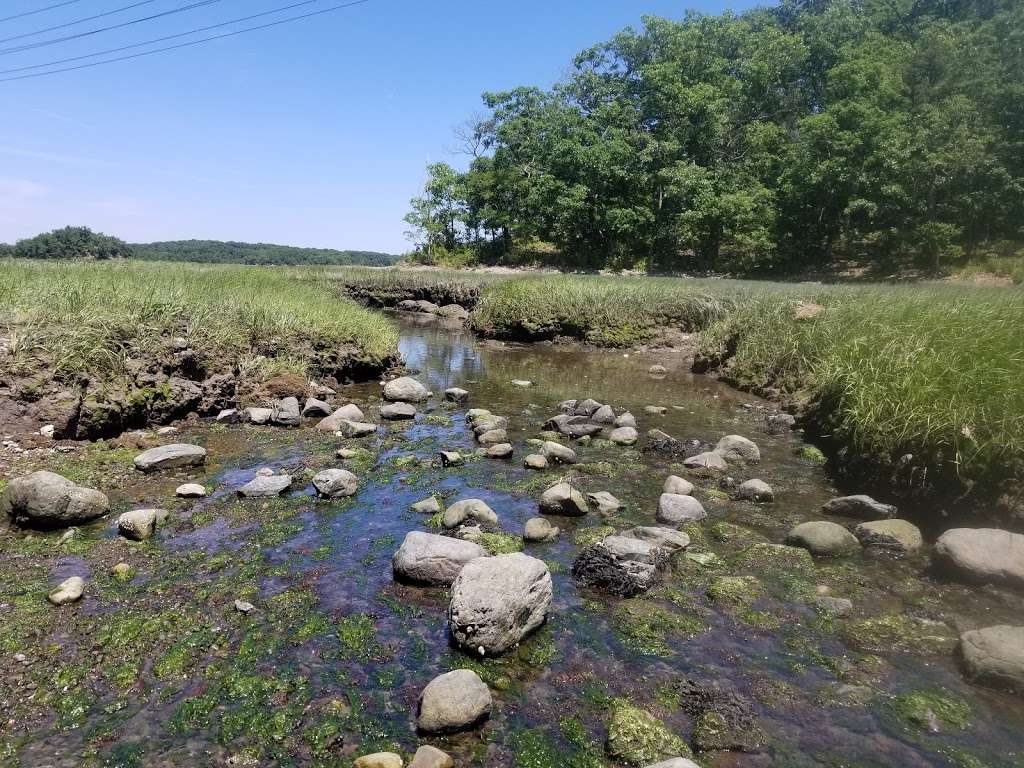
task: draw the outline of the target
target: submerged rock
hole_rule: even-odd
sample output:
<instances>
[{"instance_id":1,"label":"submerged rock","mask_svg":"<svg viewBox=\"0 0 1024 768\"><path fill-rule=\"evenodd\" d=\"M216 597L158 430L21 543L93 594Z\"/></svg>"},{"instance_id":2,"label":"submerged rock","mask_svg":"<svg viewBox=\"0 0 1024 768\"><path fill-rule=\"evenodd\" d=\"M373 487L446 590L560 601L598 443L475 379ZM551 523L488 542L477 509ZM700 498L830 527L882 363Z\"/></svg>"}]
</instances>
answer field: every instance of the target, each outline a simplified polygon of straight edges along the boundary
<instances>
[{"instance_id":1,"label":"submerged rock","mask_svg":"<svg viewBox=\"0 0 1024 768\"><path fill-rule=\"evenodd\" d=\"M664 493L659 497L658 508L656 519L660 522L677 526L685 523L701 521L707 517L707 513L703 506L698 500L691 496L668 493Z\"/></svg>"},{"instance_id":2,"label":"submerged rock","mask_svg":"<svg viewBox=\"0 0 1024 768\"><path fill-rule=\"evenodd\" d=\"M895 516L897 510L895 506L883 504L866 495L854 495L832 499L822 506L822 512L829 515L866 519L891 518Z\"/></svg>"},{"instance_id":3,"label":"submerged rock","mask_svg":"<svg viewBox=\"0 0 1024 768\"><path fill-rule=\"evenodd\" d=\"M646 766L645 768L701 768L698 764L686 758L677 757Z\"/></svg>"},{"instance_id":4,"label":"submerged rock","mask_svg":"<svg viewBox=\"0 0 1024 768\"><path fill-rule=\"evenodd\" d=\"M453 451L441 451L437 453L443 467L458 466L463 464L464 460L460 453Z\"/></svg>"},{"instance_id":5,"label":"submerged rock","mask_svg":"<svg viewBox=\"0 0 1024 768\"><path fill-rule=\"evenodd\" d=\"M581 586L596 588L620 597L631 597L647 591L659 580L659 573L668 556L668 552L650 541L639 538L612 535L586 547L579 553L573 563L572 572L573 579Z\"/></svg>"},{"instance_id":6,"label":"submerged rock","mask_svg":"<svg viewBox=\"0 0 1024 768\"><path fill-rule=\"evenodd\" d=\"M49 602L58 606L78 601L83 595L85 586L85 582L83 578L78 576L73 576L60 583L57 588L49 593L48 598Z\"/></svg>"},{"instance_id":7,"label":"submerged rock","mask_svg":"<svg viewBox=\"0 0 1024 768\"><path fill-rule=\"evenodd\" d=\"M422 402L428 398L429 392L423 384L410 377L402 377L389 381L385 386L383 392L384 398L389 401Z\"/></svg>"},{"instance_id":8,"label":"submerged rock","mask_svg":"<svg viewBox=\"0 0 1024 768\"><path fill-rule=\"evenodd\" d=\"M551 605L552 583L548 568L543 561L519 553L474 559L464 567L453 585L448 617L452 636L459 646L476 655L491 656L504 653L544 623Z\"/></svg>"},{"instance_id":9,"label":"submerged rock","mask_svg":"<svg viewBox=\"0 0 1024 768\"><path fill-rule=\"evenodd\" d=\"M614 703L606 743L606 750L610 757L630 766L644 766L656 761L662 761L692 755L689 747L681 737L669 730L665 724L646 711L620 701Z\"/></svg>"},{"instance_id":10,"label":"submerged rock","mask_svg":"<svg viewBox=\"0 0 1024 768\"><path fill-rule=\"evenodd\" d=\"M694 719L693 744L699 752L718 751L732 751L755 752L762 748L767 737L761 728L752 702L733 690L717 684L708 684L688 679L676 685L681 709Z\"/></svg>"},{"instance_id":11,"label":"submerged rock","mask_svg":"<svg viewBox=\"0 0 1024 768\"><path fill-rule=\"evenodd\" d=\"M358 489L358 478L352 473L343 469L332 468L317 473L312 480L313 485L320 497L325 498L340 498L354 495Z\"/></svg>"},{"instance_id":12,"label":"submerged rock","mask_svg":"<svg viewBox=\"0 0 1024 768\"><path fill-rule=\"evenodd\" d=\"M239 489L238 494L246 498L277 497L291 487L292 479L290 475L276 475L258 475Z\"/></svg>"},{"instance_id":13,"label":"submerged rock","mask_svg":"<svg viewBox=\"0 0 1024 768\"><path fill-rule=\"evenodd\" d=\"M855 536L842 526L828 521L809 521L798 525L791 529L785 538L785 543L792 546L798 546L808 550L812 555L826 557L848 555L860 549L860 544Z\"/></svg>"},{"instance_id":14,"label":"submerged rock","mask_svg":"<svg viewBox=\"0 0 1024 768\"><path fill-rule=\"evenodd\" d=\"M978 529L958 528L944 532L936 542L933 554L933 563L937 569L962 580L979 583L989 583L1024 589L1024 535L998 529Z\"/></svg>"},{"instance_id":15,"label":"submerged rock","mask_svg":"<svg viewBox=\"0 0 1024 768\"><path fill-rule=\"evenodd\" d=\"M768 503L774 501L774 492L771 486L765 482L759 479L751 479L739 484L733 496L738 500L748 501L760 503Z\"/></svg>"},{"instance_id":16,"label":"submerged rock","mask_svg":"<svg viewBox=\"0 0 1024 768\"><path fill-rule=\"evenodd\" d=\"M486 551L479 545L469 541L417 531L410 531L406 536L402 544L392 558L392 568L396 580L424 585L445 586L451 585L465 564L477 558L487 556Z\"/></svg>"},{"instance_id":17,"label":"submerged rock","mask_svg":"<svg viewBox=\"0 0 1024 768\"><path fill-rule=\"evenodd\" d=\"M387 404L380 409L380 418L388 421L409 420L414 419L417 413L416 407L407 402L396 402Z\"/></svg>"},{"instance_id":18,"label":"submerged rock","mask_svg":"<svg viewBox=\"0 0 1024 768\"><path fill-rule=\"evenodd\" d=\"M759 463L761 458L759 449L754 442L745 437L737 435L727 435L720 440L715 448L715 452L722 456L726 461L753 464Z\"/></svg>"},{"instance_id":19,"label":"submerged rock","mask_svg":"<svg viewBox=\"0 0 1024 768\"><path fill-rule=\"evenodd\" d=\"M439 513L441 509L438 499L434 496L431 496L426 499L414 503L411 506L412 511L422 514L431 515Z\"/></svg>"},{"instance_id":20,"label":"submerged rock","mask_svg":"<svg viewBox=\"0 0 1024 768\"><path fill-rule=\"evenodd\" d=\"M79 486L58 474L46 471L38 471L28 475L11 480L0 496L0 514L10 519L17 526L44 529L62 528L86 523L105 515L109 509L109 501L106 495L96 490Z\"/></svg>"},{"instance_id":21,"label":"submerged rock","mask_svg":"<svg viewBox=\"0 0 1024 768\"><path fill-rule=\"evenodd\" d=\"M588 513L587 503L581 492L566 482L560 482L546 489L541 496L539 503L540 511L544 514L579 517L584 516Z\"/></svg>"},{"instance_id":22,"label":"submerged rock","mask_svg":"<svg viewBox=\"0 0 1024 768\"><path fill-rule=\"evenodd\" d=\"M346 421L360 423L365 423L366 419L360 408L352 403L349 403L339 408L316 424L316 429L323 431L336 432L341 428L341 424Z\"/></svg>"},{"instance_id":23,"label":"submerged rock","mask_svg":"<svg viewBox=\"0 0 1024 768\"><path fill-rule=\"evenodd\" d=\"M551 541L557 538L560 532L559 528L552 525L547 519L540 517L528 519L524 527L523 539L528 542L546 542Z\"/></svg>"},{"instance_id":24,"label":"submerged rock","mask_svg":"<svg viewBox=\"0 0 1024 768\"><path fill-rule=\"evenodd\" d=\"M489 718L493 704L489 689L474 671L466 669L457 669L434 678L422 691L418 704L417 728L420 732L428 734L450 734L471 729Z\"/></svg>"},{"instance_id":25,"label":"submerged rock","mask_svg":"<svg viewBox=\"0 0 1024 768\"><path fill-rule=\"evenodd\" d=\"M919 528L908 521L899 519L889 519L858 524L854 530L854 534L864 547L873 551L896 555L908 555L917 551L923 546L923 538Z\"/></svg>"},{"instance_id":26,"label":"submerged rock","mask_svg":"<svg viewBox=\"0 0 1024 768\"><path fill-rule=\"evenodd\" d=\"M445 528L452 529L458 527L468 520L474 520L478 522L495 525L498 521L498 516L486 503L479 499L463 499L455 502L445 510L442 521Z\"/></svg>"},{"instance_id":27,"label":"submerged rock","mask_svg":"<svg viewBox=\"0 0 1024 768\"><path fill-rule=\"evenodd\" d=\"M171 444L150 449L136 456L134 460L134 465L139 471L148 472L172 468L198 466L204 463L207 453L205 449L197 445L185 444Z\"/></svg>"},{"instance_id":28,"label":"submerged rock","mask_svg":"<svg viewBox=\"0 0 1024 768\"><path fill-rule=\"evenodd\" d=\"M968 677L980 683L1024 695L1024 626L999 625L963 633L960 638L959 654Z\"/></svg>"},{"instance_id":29,"label":"submerged rock","mask_svg":"<svg viewBox=\"0 0 1024 768\"><path fill-rule=\"evenodd\" d=\"M497 443L487 447L485 454L490 458L496 458L501 459L511 457L514 451L513 446L509 443Z\"/></svg>"},{"instance_id":30,"label":"submerged rock","mask_svg":"<svg viewBox=\"0 0 1024 768\"><path fill-rule=\"evenodd\" d=\"M447 402L460 403L467 401L470 394L467 390L455 387L445 389L444 398Z\"/></svg>"}]
</instances>

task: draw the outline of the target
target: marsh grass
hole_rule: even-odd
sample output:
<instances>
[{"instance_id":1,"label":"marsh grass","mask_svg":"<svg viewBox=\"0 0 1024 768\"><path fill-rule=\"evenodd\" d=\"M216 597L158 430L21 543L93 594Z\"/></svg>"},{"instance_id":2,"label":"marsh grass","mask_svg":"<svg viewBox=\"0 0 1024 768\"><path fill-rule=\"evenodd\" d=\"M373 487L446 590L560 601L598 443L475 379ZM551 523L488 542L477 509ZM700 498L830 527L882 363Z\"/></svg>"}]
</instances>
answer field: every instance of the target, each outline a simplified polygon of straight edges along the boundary
<instances>
[{"instance_id":1,"label":"marsh grass","mask_svg":"<svg viewBox=\"0 0 1024 768\"><path fill-rule=\"evenodd\" d=\"M313 277L333 285L342 293L364 302L386 306L395 306L399 301L424 299L439 304L458 304L467 308L475 307L486 287L514 278L511 274L434 269L391 269L356 267L339 267L314 271L299 269L292 271L296 276L307 279Z\"/></svg>"},{"instance_id":2,"label":"marsh grass","mask_svg":"<svg viewBox=\"0 0 1024 768\"><path fill-rule=\"evenodd\" d=\"M20 260L0 262L0 335L7 338L8 363L25 369L45 365L56 379L71 381L83 375L112 377L124 372L128 359L145 356L174 337L184 337L190 347L216 363L237 365L266 373L278 368L302 372L310 363L310 351L327 353L351 346L362 361L372 365L385 361L396 352L397 330L389 320L350 301L335 297L318 278L299 281L278 270L250 267L131 262L36 262Z\"/></svg>"}]
</instances>

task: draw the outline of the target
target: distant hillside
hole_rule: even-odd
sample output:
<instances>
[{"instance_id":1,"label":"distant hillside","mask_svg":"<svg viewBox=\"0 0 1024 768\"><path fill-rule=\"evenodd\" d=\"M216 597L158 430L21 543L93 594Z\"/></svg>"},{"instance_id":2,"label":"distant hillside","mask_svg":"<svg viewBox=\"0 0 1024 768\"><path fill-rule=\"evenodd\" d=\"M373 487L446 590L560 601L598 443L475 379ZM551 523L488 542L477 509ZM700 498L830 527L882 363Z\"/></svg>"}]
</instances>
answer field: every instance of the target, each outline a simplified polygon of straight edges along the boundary
<instances>
[{"instance_id":1,"label":"distant hillside","mask_svg":"<svg viewBox=\"0 0 1024 768\"><path fill-rule=\"evenodd\" d=\"M258 265L352 265L389 266L397 261L401 256L378 252L306 248L271 244L197 240L184 240L130 245L136 258L147 260L185 261L211 263L236 263Z\"/></svg>"}]
</instances>

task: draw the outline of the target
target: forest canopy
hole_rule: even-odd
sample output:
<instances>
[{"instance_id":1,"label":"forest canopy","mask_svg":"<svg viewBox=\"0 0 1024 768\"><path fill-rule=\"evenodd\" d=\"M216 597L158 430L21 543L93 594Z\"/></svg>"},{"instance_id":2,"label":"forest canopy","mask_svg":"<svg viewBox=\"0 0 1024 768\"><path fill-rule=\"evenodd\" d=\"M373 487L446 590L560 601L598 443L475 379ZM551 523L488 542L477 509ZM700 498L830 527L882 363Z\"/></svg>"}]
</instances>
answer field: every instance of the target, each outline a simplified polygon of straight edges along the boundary
<instances>
[{"instance_id":1,"label":"forest canopy","mask_svg":"<svg viewBox=\"0 0 1024 768\"><path fill-rule=\"evenodd\" d=\"M552 88L522 87L483 95L487 113L459 133L473 159L464 172L440 162L429 166L427 182L407 218L421 261L542 259L562 266L753 272L809 269L845 259L870 265L912 264L936 270L976 257L1018 254L1024 234L1024 4L1016 0L783 0L777 7L713 16L690 13L681 21L646 16L641 30L628 29L576 56L571 72Z\"/></svg>"}]
</instances>

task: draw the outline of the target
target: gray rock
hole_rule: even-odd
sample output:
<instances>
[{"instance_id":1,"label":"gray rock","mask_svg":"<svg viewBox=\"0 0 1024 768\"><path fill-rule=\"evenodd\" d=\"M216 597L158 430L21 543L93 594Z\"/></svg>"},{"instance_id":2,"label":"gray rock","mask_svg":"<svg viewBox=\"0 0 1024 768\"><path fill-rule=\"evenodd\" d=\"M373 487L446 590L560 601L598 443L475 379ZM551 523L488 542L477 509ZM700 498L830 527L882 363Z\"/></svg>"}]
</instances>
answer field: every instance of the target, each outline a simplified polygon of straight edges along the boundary
<instances>
[{"instance_id":1,"label":"gray rock","mask_svg":"<svg viewBox=\"0 0 1024 768\"><path fill-rule=\"evenodd\" d=\"M908 521L899 519L889 519L858 524L854 530L854 534L865 548L894 555L907 555L918 551L923 545L923 538L919 528Z\"/></svg>"},{"instance_id":2,"label":"gray rock","mask_svg":"<svg viewBox=\"0 0 1024 768\"><path fill-rule=\"evenodd\" d=\"M466 321L471 314L466 309L459 305L455 304L439 306L435 313L439 316L454 320Z\"/></svg>"},{"instance_id":3,"label":"gray rock","mask_svg":"<svg viewBox=\"0 0 1024 768\"><path fill-rule=\"evenodd\" d=\"M118 517L117 524L119 534L125 538L135 541L143 541L153 536L155 532L158 520L166 518L167 514L164 510L148 509L138 509L125 512Z\"/></svg>"},{"instance_id":4,"label":"gray rock","mask_svg":"<svg viewBox=\"0 0 1024 768\"><path fill-rule=\"evenodd\" d=\"M301 419L301 412L300 405L297 398L293 397L286 397L279 401L272 414L271 421L276 424L282 426L299 426Z\"/></svg>"},{"instance_id":5,"label":"gray rock","mask_svg":"<svg viewBox=\"0 0 1024 768\"><path fill-rule=\"evenodd\" d=\"M481 408L472 408L466 411L466 422L473 422L479 419L492 416L493 415L489 410Z\"/></svg>"},{"instance_id":6,"label":"gray rock","mask_svg":"<svg viewBox=\"0 0 1024 768\"><path fill-rule=\"evenodd\" d=\"M135 457L134 465L139 471L148 472L173 468L198 466L204 464L207 454L206 450L199 446L188 444L170 444L147 450Z\"/></svg>"},{"instance_id":7,"label":"gray rock","mask_svg":"<svg viewBox=\"0 0 1024 768\"><path fill-rule=\"evenodd\" d=\"M960 638L959 653L967 676L983 684L1024 694L1024 626L999 625L963 633Z\"/></svg>"},{"instance_id":8,"label":"gray rock","mask_svg":"<svg viewBox=\"0 0 1024 768\"><path fill-rule=\"evenodd\" d=\"M636 420L632 413L627 411L621 414L615 419L614 424L615 428L629 427L636 428L637 424Z\"/></svg>"},{"instance_id":9,"label":"gray rock","mask_svg":"<svg viewBox=\"0 0 1024 768\"><path fill-rule=\"evenodd\" d=\"M404 762L401 756L392 752L381 752L363 755L356 759L352 764L353 768L403 768Z\"/></svg>"},{"instance_id":10,"label":"gray rock","mask_svg":"<svg viewBox=\"0 0 1024 768\"><path fill-rule=\"evenodd\" d=\"M469 520L490 524L497 524L498 516L486 503L479 499L464 499L455 502L446 509L442 520L444 527L450 529L455 528Z\"/></svg>"},{"instance_id":11,"label":"gray rock","mask_svg":"<svg viewBox=\"0 0 1024 768\"><path fill-rule=\"evenodd\" d=\"M649 405L644 407L644 412L649 415L663 415L667 413L667 407L661 406L657 406Z\"/></svg>"},{"instance_id":12,"label":"gray rock","mask_svg":"<svg viewBox=\"0 0 1024 768\"><path fill-rule=\"evenodd\" d=\"M700 470L717 471L725 471L729 468L726 461L720 454L715 451L710 451L697 454L683 460L683 465L688 468Z\"/></svg>"},{"instance_id":13,"label":"gray rock","mask_svg":"<svg viewBox=\"0 0 1024 768\"><path fill-rule=\"evenodd\" d=\"M438 455L441 461L443 467L458 466L464 463L464 460L460 453L453 451L439 451Z\"/></svg>"},{"instance_id":14,"label":"gray rock","mask_svg":"<svg viewBox=\"0 0 1024 768\"><path fill-rule=\"evenodd\" d=\"M58 606L78 601L82 597L85 586L85 582L83 578L78 576L73 576L60 583L57 588L49 593L48 598L49 602Z\"/></svg>"},{"instance_id":15,"label":"gray rock","mask_svg":"<svg viewBox=\"0 0 1024 768\"><path fill-rule=\"evenodd\" d=\"M826 595L821 595L814 598L814 604L818 611L824 614L840 617L849 615L854 608L851 600L844 598L839 598Z\"/></svg>"},{"instance_id":16,"label":"gray rock","mask_svg":"<svg viewBox=\"0 0 1024 768\"><path fill-rule=\"evenodd\" d=\"M359 438L368 436L377 432L377 425L370 423L352 421L343 419L339 423L336 431L346 438Z\"/></svg>"},{"instance_id":17,"label":"gray rock","mask_svg":"<svg viewBox=\"0 0 1024 768\"><path fill-rule=\"evenodd\" d=\"M646 766L645 768L701 768L698 764L687 758L677 757Z\"/></svg>"},{"instance_id":18,"label":"gray rock","mask_svg":"<svg viewBox=\"0 0 1024 768\"><path fill-rule=\"evenodd\" d=\"M848 555L858 550L860 545L856 537L841 525L827 521L812 521L799 524L790 530L785 539L787 545L801 547L809 551L812 555L826 557Z\"/></svg>"},{"instance_id":19,"label":"gray rock","mask_svg":"<svg viewBox=\"0 0 1024 768\"><path fill-rule=\"evenodd\" d=\"M615 423L616 418L613 407L607 405L603 405L590 416L592 422L606 425Z\"/></svg>"},{"instance_id":20,"label":"gray rock","mask_svg":"<svg viewBox=\"0 0 1024 768\"><path fill-rule=\"evenodd\" d=\"M575 581L582 586L597 588L621 597L631 597L646 591L659 580L659 572L668 556L667 551L644 539L613 535L583 549L574 561L571 573Z\"/></svg>"},{"instance_id":21,"label":"gray rock","mask_svg":"<svg viewBox=\"0 0 1024 768\"><path fill-rule=\"evenodd\" d=\"M494 430L505 429L508 425L508 418L489 414L472 420L472 428L475 435L480 435L486 432Z\"/></svg>"},{"instance_id":22,"label":"gray rock","mask_svg":"<svg viewBox=\"0 0 1024 768\"><path fill-rule=\"evenodd\" d=\"M495 656L507 651L544 623L552 602L552 580L545 562L520 553L474 559L464 567L453 585L448 617L451 634L457 644L468 651L481 656Z\"/></svg>"},{"instance_id":23,"label":"gray rock","mask_svg":"<svg viewBox=\"0 0 1024 768\"><path fill-rule=\"evenodd\" d=\"M412 511L422 514L431 515L438 514L441 510L440 504L438 500L435 496L431 496L426 499L417 502L411 505Z\"/></svg>"},{"instance_id":24,"label":"gray rock","mask_svg":"<svg viewBox=\"0 0 1024 768\"><path fill-rule=\"evenodd\" d=\"M18 526L45 529L63 528L89 522L107 513L109 506L109 499L99 491L79 486L60 475L46 471L38 471L28 475L11 480L0 496L0 513Z\"/></svg>"},{"instance_id":25,"label":"gray rock","mask_svg":"<svg viewBox=\"0 0 1024 768\"><path fill-rule=\"evenodd\" d=\"M385 420L393 421L414 419L417 413L416 407L407 402L394 402L383 406L380 410L380 417Z\"/></svg>"},{"instance_id":26,"label":"gray rock","mask_svg":"<svg viewBox=\"0 0 1024 768\"><path fill-rule=\"evenodd\" d=\"M293 480L290 475L273 474L275 475L259 475L238 489L239 495L249 498L272 497L278 496L290 488Z\"/></svg>"},{"instance_id":27,"label":"gray rock","mask_svg":"<svg viewBox=\"0 0 1024 768\"><path fill-rule=\"evenodd\" d=\"M592 398L588 398L577 402L576 401L573 411L573 415L590 417L601 408L602 404Z\"/></svg>"},{"instance_id":28,"label":"gray rock","mask_svg":"<svg viewBox=\"0 0 1024 768\"><path fill-rule=\"evenodd\" d=\"M533 386L535 383L529 380L515 379L511 381L511 385L518 387L525 388Z\"/></svg>"},{"instance_id":29,"label":"gray rock","mask_svg":"<svg viewBox=\"0 0 1024 768\"><path fill-rule=\"evenodd\" d=\"M476 439L480 444L485 446L506 443L508 439L507 432L503 429L492 429L478 435Z\"/></svg>"},{"instance_id":30,"label":"gray rock","mask_svg":"<svg viewBox=\"0 0 1024 768\"><path fill-rule=\"evenodd\" d=\"M572 449L552 441L547 441L542 444L541 451L542 455L551 463L568 464L574 464L578 462L577 454Z\"/></svg>"},{"instance_id":31,"label":"gray rock","mask_svg":"<svg viewBox=\"0 0 1024 768\"><path fill-rule=\"evenodd\" d=\"M621 510L624 506L622 502L609 492L605 491L587 493L586 497L588 502L598 513L605 515L609 515Z\"/></svg>"},{"instance_id":32,"label":"gray rock","mask_svg":"<svg viewBox=\"0 0 1024 768\"><path fill-rule=\"evenodd\" d=\"M240 415L237 409L231 408L229 409L222 409L215 418L215 421L219 423L237 423L240 419Z\"/></svg>"},{"instance_id":33,"label":"gray rock","mask_svg":"<svg viewBox=\"0 0 1024 768\"><path fill-rule=\"evenodd\" d=\"M251 613L256 608L252 603L239 599L235 599L233 606L235 611L247 615Z\"/></svg>"},{"instance_id":34,"label":"gray rock","mask_svg":"<svg viewBox=\"0 0 1024 768\"><path fill-rule=\"evenodd\" d=\"M734 495L736 499L761 503L766 503L774 501L774 492L771 486L759 479L751 479L740 484L736 490Z\"/></svg>"},{"instance_id":35,"label":"gray rock","mask_svg":"<svg viewBox=\"0 0 1024 768\"><path fill-rule=\"evenodd\" d=\"M497 443L487 447L486 451L486 455L491 458L495 458L502 459L511 457L513 455L514 449L512 445L508 443Z\"/></svg>"},{"instance_id":36,"label":"gray rock","mask_svg":"<svg viewBox=\"0 0 1024 768\"><path fill-rule=\"evenodd\" d=\"M465 564L477 558L486 556L487 552L479 545L469 541L417 531L411 531L406 536L402 544L392 558L392 566L395 578L400 581L425 585L450 586Z\"/></svg>"},{"instance_id":37,"label":"gray rock","mask_svg":"<svg viewBox=\"0 0 1024 768\"><path fill-rule=\"evenodd\" d=\"M796 418L790 414L784 413L779 413L771 416L767 419L767 424L770 432L777 434L789 431L796 427Z\"/></svg>"},{"instance_id":38,"label":"gray rock","mask_svg":"<svg viewBox=\"0 0 1024 768\"><path fill-rule=\"evenodd\" d=\"M570 413L574 412L576 406L579 401L575 399L568 399L561 401L558 405L558 409L563 412Z\"/></svg>"},{"instance_id":39,"label":"gray rock","mask_svg":"<svg viewBox=\"0 0 1024 768\"><path fill-rule=\"evenodd\" d=\"M540 511L544 514L579 517L584 516L588 513L587 503L582 493L566 482L560 482L551 486L542 493L539 504Z\"/></svg>"},{"instance_id":40,"label":"gray rock","mask_svg":"<svg viewBox=\"0 0 1024 768\"><path fill-rule=\"evenodd\" d=\"M609 435L609 440L617 445L628 446L634 445L639 440L639 432L633 427L618 427L611 431Z\"/></svg>"},{"instance_id":41,"label":"gray rock","mask_svg":"<svg viewBox=\"0 0 1024 768\"><path fill-rule=\"evenodd\" d=\"M524 527L523 537L526 542L545 542L553 540L558 537L560 530L558 526L552 526L548 520L542 517L535 517L528 520Z\"/></svg>"},{"instance_id":42,"label":"gray rock","mask_svg":"<svg viewBox=\"0 0 1024 768\"><path fill-rule=\"evenodd\" d=\"M571 438L581 440L595 436L603 430L602 426L598 424L588 422L586 423L576 423L564 425L560 430L562 434Z\"/></svg>"},{"instance_id":43,"label":"gray rock","mask_svg":"<svg viewBox=\"0 0 1024 768\"><path fill-rule=\"evenodd\" d=\"M366 419L362 411L356 405L349 403L339 408L316 424L316 429L323 431L336 432L341 428L341 424L346 421L360 423L365 423Z\"/></svg>"},{"instance_id":44,"label":"gray rock","mask_svg":"<svg viewBox=\"0 0 1024 768\"><path fill-rule=\"evenodd\" d=\"M663 486L663 493L687 496L691 495L694 489L694 484L676 475L671 475L667 477Z\"/></svg>"},{"instance_id":45,"label":"gray rock","mask_svg":"<svg viewBox=\"0 0 1024 768\"><path fill-rule=\"evenodd\" d=\"M351 496L357 492L358 486L358 478L352 473L343 469L332 468L317 473L312 480L313 485L320 497L325 498L335 498Z\"/></svg>"},{"instance_id":46,"label":"gray rock","mask_svg":"<svg viewBox=\"0 0 1024 768\"><path fill-rule=\"evenodd\" d=\"M176 496L183 498L202 498L207 495L207 491L203 485L194 483L181 484L176 490Z\"/></svg>"},{"instance_id":47,"label":"gray rock","mask_svg":"<svg viewBox=\"0 0 1024 768\"><path fill-rule=\"evenodd\" d=\"M660 548L670 551L675 551L686 549L690 544L690 536L686 533L671 528L654 526L638 526L625 531L622 535L639 539L646 541Z\"/></svg>"},{"instance_id":48,"label":"gray rock","mask_svg":"<svg viewBox=\"0 0 1024 768\"><path fill-rule=\"evenodd\" d=\"M274 412L272 408L256 407L248 407L243 410L243 421L257 425L264 425L270 422Z\"/></svg>"},{"instance_id":49,"label":"gray rock","mask_svg":"<svg viewBox=\"0 0 1024 768\"><path fill-rule=\"evenodd\" d=\"M467 401L470 394L467 390L455 387L444 390L444 399L449 402L460 403Z\"/></svg>"},{"instance_id":50,"label":"gray rock","mask_svg":"<svg viewBox=\"0 0 1024 768\"><path fill-rule=\"evenodd\" d=\"M330 406L327 402L313 397L307 397L302 410L302 417L326 417L330 415L332 411Z\"/></svg>"},{"instance_id":51,"label":"gray rock","mask_svg":"<svg viewBox=\"0 0 1024 768\"><path fill-rule=\"evenodd\" d=\"M429 392L423 384L410 377L402 377L390 381L385 385L383 393L384 398L389 401L422 402L428 398Z\"/></svg>"},{"instance_id":52,"label":"gray rock","mask_svg":"<svg viewBox=\"0 0 1024 768\"><path fill-rule=\"evenodd\" d=\"M870 520L874 519L894 517L897 511L895 506L883 504L866 495L854 495L832 499L823 505L822 510L824 514Z\"/></svg>"},{"instance_id":53,"label":"gray rock","mask_svg":"<svg viewBox=\"0 0 1024 768\"><path fill-rule=\"evenodd\" d=\"M524 460L524 466L529 469L540 470L545 470L548 466L548 460L544 455L538 454L528 454Z\"/></svg>"},{"instance_id":54,"label":"gray rock","mask_svg":"<svg viewBox=\"0 0 1024 768\"><path fill-rule=\"evenodd\" d=\"M667 369L662 365L656 364L651 366L648 370L649 373L653 375L663 375L667 373Z\"/></svg>"},{"instance_id":55,"label":"gray rock","mask_svg":"<svg viewBox=\"0 0 1024 768\"><path fill-rule=\"evenodd\" d=\"M157 429L156 432L157 436L165 437L175 435L180 431L175 427L171 426L165 426Z\"/></svg>"},{"instance_id":56,"label":"gray rock","mask_svg":"<svg viewBox=\"0 0 1024 768\"><path fill-rule=\"evenodd\" d=\"M668 493L664 493L659 497L658 508L656 518L659 522L677 526L682 524L701 521L707 517L707 513L702 504L692 496Z\"/></svg>"},{"instance_id":57,"label":"gray rock","mask_svg":"<svg viewBox=\"0 0 1024 768\"><path fill-rule=\"evenodd\" d=\"M423 745L418 748L411 761L408 768L454 768L455 764L453 760L448 754L437 748L430 745Z\"/></svg>"},{"instance_id":58,"label":"gray rock","mask_svg":"<svg viewBox=\"0 0 1024 768\"><path fill-rule=\"evenodd\" d=\"M473 670L459 669L438 676L428 684L421 694L418 704L417 729L424 734L441 734L454 733L471 729L489 718L493 704L489 689Z\"/></svg>"},{"instance_id":59,"label":"gray rock","mask_svg":"<svg viewBox=\"0 0 1024 768\"><path fill-rule=\"evenodd\" d=\"M933 554L933 562L937 568L957 578L970 582L996 584L1024 590L1024 535L998 529L974 529L960 528L946 531L936 542Z\"/></svg>"},{"instance_id":60,"label":"gray rock","mask_svg":"<svg viewBox=\"0 0 1024 768\"><path fill-rule=\"evenodd\" d=\"M727 462L740 462L750 464L760 463L760 452L756 444L747 438L737 435L727 435L720 440L716 446L715 451L721 455Z\"/></svg>"}]
</instances>

